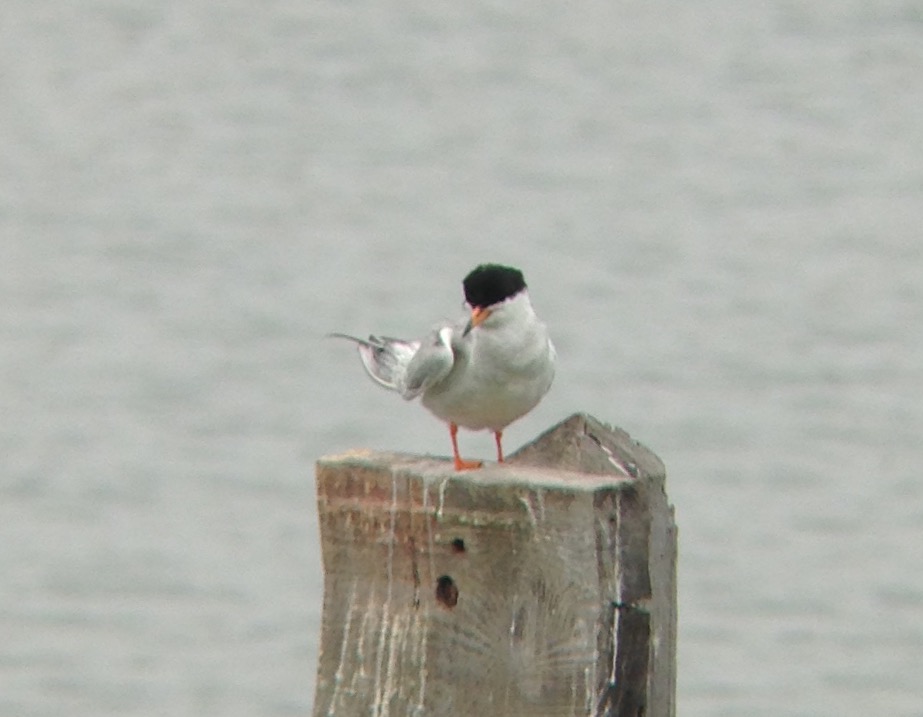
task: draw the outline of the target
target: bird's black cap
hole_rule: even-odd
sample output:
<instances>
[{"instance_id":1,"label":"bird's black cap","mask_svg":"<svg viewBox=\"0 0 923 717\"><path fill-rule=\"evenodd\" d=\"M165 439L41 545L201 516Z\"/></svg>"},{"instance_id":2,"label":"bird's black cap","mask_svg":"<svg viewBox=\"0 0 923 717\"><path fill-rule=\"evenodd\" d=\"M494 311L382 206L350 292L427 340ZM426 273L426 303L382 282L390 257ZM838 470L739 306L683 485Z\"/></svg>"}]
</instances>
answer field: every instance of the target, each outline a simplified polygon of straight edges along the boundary
<instances>
[{"instance_id":1,"label":"bird's black cap","mask_svg":"<svg viewBox=\"0 0 923 717\"><path fill-rule=\"evenodd\" d=\"M526 284L522 272L516 268L494 264L481 264L468 274L463 281L465 297L468 304L473 307L487 307L500 302L517 294L526 288Z\"/></svg>"}]
</instances>

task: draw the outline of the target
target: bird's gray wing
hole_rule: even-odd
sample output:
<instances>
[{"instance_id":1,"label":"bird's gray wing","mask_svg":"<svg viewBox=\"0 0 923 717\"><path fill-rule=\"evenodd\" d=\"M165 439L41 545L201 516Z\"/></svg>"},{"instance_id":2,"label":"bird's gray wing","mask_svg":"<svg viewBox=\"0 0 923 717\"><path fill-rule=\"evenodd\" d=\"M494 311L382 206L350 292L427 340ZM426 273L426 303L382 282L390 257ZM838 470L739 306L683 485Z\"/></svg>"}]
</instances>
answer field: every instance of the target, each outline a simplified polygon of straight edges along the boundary
<instances>
[{"instance_id":1,"label":"bird's gray wing","mask_svg":"<svg viewBox=\"0 0 923 717\"><path fill-rule=\"evenodd\" d=\"M408 367L420 345L420 341L408 341L391 337L382 337L371 335L367 340L341 333L331 333L330 337L346 339L355 343L364 367L369 376L381 386L405 395L404 387L405 383L404 377Z\"/></svg>"},{"instance_id":2,"label":"bird's gray wing","mask_svg":"<svg viewBox=\"0 0 923 717\"><path fill-rule=\"evenodd\" d=\"M419 347L406 367L402 395L409 400L421 394L429 388L446 378L451 371L454 364L454 355L451 345L451 337L452 331L448 326L436 330L428 337L420 342Z\"/></svg>"}]
</instances>

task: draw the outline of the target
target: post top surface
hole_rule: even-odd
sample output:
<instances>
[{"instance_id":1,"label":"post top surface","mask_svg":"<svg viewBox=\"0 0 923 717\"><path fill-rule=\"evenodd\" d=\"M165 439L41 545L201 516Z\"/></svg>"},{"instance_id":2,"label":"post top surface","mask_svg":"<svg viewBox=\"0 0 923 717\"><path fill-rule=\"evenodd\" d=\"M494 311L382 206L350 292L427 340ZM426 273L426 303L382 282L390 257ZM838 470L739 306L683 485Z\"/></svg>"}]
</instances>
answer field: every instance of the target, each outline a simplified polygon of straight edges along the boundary
<instances>
[{"instance_id":1,"label":"post top surface","mask_svg":"<svg viewBox=\"0 0 923 717\"><path fill-rule=\"evenodd\" d=\"M534 487L554 489L564 489L570 492L588 492L633 482L623 475L607 475L587 473L558 468L509 462L502 464L486 462L481 469L459 472L455 470L451 459L402 453L356 449L339 454L324 456L317 461L318 469L339 469L347 467L379 474L387 473L418 477L429 483L463 479L471 484L479 484L484 486L497 485L526 484Z\"/></svg>"},{"instance_id":2,"label":"post top surface","mask_svg":"<svg viewBox=\"0 0 923 717\"><path fill-rule=\"evenodd\" d=\"M611 427L585 414L575 414L551 428L510 456L503 465L487 461L481 469L458 473L449 459L392 452L383 452L359 449L319 458L318 468L331 468L347 466L380 472L400 473L421 476L424 480L435 481L463 476L472 482L484 485L518 483L575 490L590 490L637 481L664 478L664 468L657 456L620 429Z\"/></svg>"}]
</instances>

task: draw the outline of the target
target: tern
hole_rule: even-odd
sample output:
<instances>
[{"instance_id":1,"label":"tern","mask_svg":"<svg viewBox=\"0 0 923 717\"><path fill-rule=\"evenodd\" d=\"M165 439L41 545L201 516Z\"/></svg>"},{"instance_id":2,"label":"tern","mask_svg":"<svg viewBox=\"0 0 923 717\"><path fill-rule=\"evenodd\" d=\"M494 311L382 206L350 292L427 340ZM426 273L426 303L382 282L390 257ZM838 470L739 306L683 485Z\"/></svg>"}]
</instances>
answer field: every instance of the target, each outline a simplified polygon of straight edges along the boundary
<instances>
[{"instance_id":1,"label":"tern","mask_svg":"<svg viewBox=\"0 0 923 717\"><path fill-rule=\"evenodd\" d=\"M454 467L458 471L481 468L482 462L462 460L459 451L457 437L459 427L474 430L490 429L495 437L498 462L503 462L502 435L506 427L532 410L549 390L553 379L556 353L545 326L533 309L522 272L516 268L495 264L481 264L463 279L464 296L471 313L454 324L439 325L425 339L409 340L373 335L366 339L339 333L329 334L356 343L365 370L375 382L411 401L419 396L424 407L448 424L453 450Z\"/></svg>"}]
</instances>

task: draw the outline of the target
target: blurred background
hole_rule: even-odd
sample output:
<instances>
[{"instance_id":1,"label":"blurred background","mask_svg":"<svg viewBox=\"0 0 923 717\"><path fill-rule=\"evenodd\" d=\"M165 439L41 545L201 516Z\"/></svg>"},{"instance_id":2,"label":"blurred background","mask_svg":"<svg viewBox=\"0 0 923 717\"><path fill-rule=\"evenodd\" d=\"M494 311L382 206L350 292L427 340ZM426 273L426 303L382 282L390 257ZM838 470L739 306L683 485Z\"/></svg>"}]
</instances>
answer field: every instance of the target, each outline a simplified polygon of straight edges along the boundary
<instances>
[{"instance_id":1,"label":"blurred background","mask_svg":"<svg viewBox=\"0 0 923 717\"><path fill-rule=\"evenodd\" d=\"M681 533L678 713L686 717L923 715L923 481L923 258L923 7L915 0L629 2L360 2L68 0L52 3L6 0L0 15L0 714L17 717L61 715L305 715L311 710L322 589L313 476L315 458L358 446L448 455L448 431L421 408L373 386L348 346L322 338L330 330L412 336L462 312L461 278L480 261L520 266L559 350L557 381L540 407L505 433L509 452L576 410L622 427L664 459ZM493 457L490 434L464 433L461 448L467 457Z\"/></svg>"}]
</instances>

